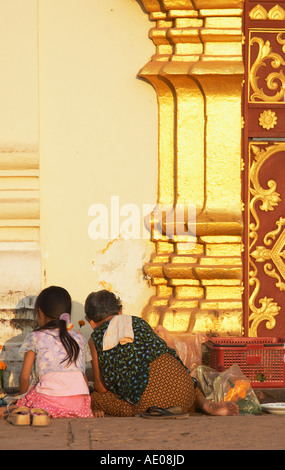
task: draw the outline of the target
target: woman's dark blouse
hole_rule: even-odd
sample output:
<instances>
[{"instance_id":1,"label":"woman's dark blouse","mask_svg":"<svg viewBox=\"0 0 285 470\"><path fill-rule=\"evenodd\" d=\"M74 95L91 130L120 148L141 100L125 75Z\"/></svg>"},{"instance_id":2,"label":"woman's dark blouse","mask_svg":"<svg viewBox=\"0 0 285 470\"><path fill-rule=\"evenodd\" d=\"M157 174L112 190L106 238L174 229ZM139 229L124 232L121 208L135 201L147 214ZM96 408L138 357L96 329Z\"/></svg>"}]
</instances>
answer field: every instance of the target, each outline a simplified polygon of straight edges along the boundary
<instances>
[{"instance_id":1,"label":"woman's dark blouse","mask_svg":"<svg viewBox=\"0 0 285 470\"><path fill-rule=\"evenodd\" d=\"M103 336L109 324L109 321L101 324L91 335L97 351L99 363L100 371L107 389L116 394L121 398L133 404L137 405L148 383L149 377L149 364L165 353L169 353L174 356L181 362L174 349L168 347L164 340L159 337L153 330L149 324L141 318L133 316L132 323L134 334L134 341L123 345L119 344L112 349L103 352Z\"/></svg>"}]
</instances>

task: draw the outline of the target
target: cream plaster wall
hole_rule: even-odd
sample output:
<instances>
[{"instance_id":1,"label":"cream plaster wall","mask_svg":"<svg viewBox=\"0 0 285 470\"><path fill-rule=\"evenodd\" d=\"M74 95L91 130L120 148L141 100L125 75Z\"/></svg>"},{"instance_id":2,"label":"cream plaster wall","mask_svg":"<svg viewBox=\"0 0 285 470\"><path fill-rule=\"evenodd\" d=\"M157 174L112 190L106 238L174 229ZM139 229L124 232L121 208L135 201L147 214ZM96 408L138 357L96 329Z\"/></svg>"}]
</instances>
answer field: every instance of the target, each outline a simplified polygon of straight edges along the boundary
<instances>
[{"instance_id":1,"label":"cream plaster wall","mask_svg":"<svg viewBox=\"0 0 285 470\"><path fill-rule=\"evenodd\" d=\"M136 204L141 218L141 234L143 226L143 204L156 202L157 182L157 106L155 93L150 85L136 78L137 73L154 52L152 42L147 38L151 23L135 0L39 0L39 117L41 242L43 286L54 284L63 286L69 290L74 301L74 322L82 318L84 301L89 292L108 284L122 297L126 313L139 314L154 291L142 277L143 261L149 257L152 247L148 240L126 240L122 237L110 244L119 234L111 231L111 198L117 195L120 211L125 204ZM103 204L108 210L108 238L95 240L90 237L90 224L96 217L87 214L93 204ZM119 226L131 215L120 215ZM86 334L89 327L81 329Z\"/></svg>"},{"instance_id":2,"label":"cream plaster wall","mask_svg":"<svg viewBox=\"0 0 285 470\"><path fill-rule=\"evenodd\" d=\"M83 304L89 292L107 286L119 294L124 302L125 312L139 315L153 291L141 274L144 259L148 260L153 248L150 242L144 239L125 239L120 230L111 230L111 218L118 217L118 229L123 228L131 214L126 213L127 204L133 204L139 214L139 232L143 236L143 205L156 203L157 179L157 106L155 93L151 86L136 77L138 72L154 52L148 33L151 25L147 17L135 0L0 0L0 65L1 69L0 96L0 344L0 359L8 363L3 382L16 387L21 364L18 355L18 347L31 327L34 298L43 287L54 284L66 287L74 300L73 323L84 317ZM94 239L94 211L94 204L101 204L108 212L108 236L104 239ZM111 202L116 200L117 208L111 217ZM81 330L87 337L91 331L87 324Z\"/></svg>"},{"instance_id":3,"label":"cream plaster wall","mask_svg":"<svg viewBox=\"0 0 285 470\"><path fill-rule=\"evenodd\" d=\"M4 374L4 384L13 386L18 384L18 375L20 367L18 349L25 335L30 330L33 317L33 299L41 288L41 257L39 239L39 172L38 133L38 49L37 39L38 33L37 0L0 0L0 66L1 70L0 91L0 259L0 359L6 361L7 369Z\"/></svg>"},{"instance_id":4,"label":"cream plaster wall","mask_svg":"<svg viewBox=\"0 0 285 470\"><path fill-rule=\"evenodd\" d=\"M155 91L147 83L136 78L138 72L155 51L148 37L151 22L135 0L0 0L0 65L1 69L0 96L0 344L0 359L8 363L3 382L16 387L21 364L18 355L18 349L32 322L34 298L42 288L51 285L60 285L68 289L74 301L73 320L75 324L84 317L83 304L89 292L107 286L121 296L126 312L139 315L153 293L153 289L142 276L143 262L148 260L153 248L149 240L143 239L143 204L155 204L157 189L157 107ZM108 236L104 239L94 239L92 224L96 218L89 208L100 203L108 212ZM139 216L140 239L127 239L121 232L132 214L126 212L127 204L132 204ZM119 230L112 231L111 217L117 218ZM87 337L91 330L87 324L81 330ZM117 207L111 216L111 201L116 201Z\"/></svg>"},{"instance_id":5,"label":"cream plaster wall","mask_svg":"<svg viewBox=\"0 0 285 470\"><path fill-rule=\"evenodd\" d=\"M40 288L40 259L38 237L35 220L39 214L39 189L37 169L38 155L38 73L37 50L37 0L0 0L0 66L1 70L0 91L0 243L0 302L1 308L17 306L18 296L7 301L6 294L10 292L21 292L25 295L32 294Z\"/></svg>"},{"instance_id":6,"label":"cream plaster wall","mask_svg":"<svg viewBox=\"0 0 285 470\"><path fill-rule=\"evenodd\" d=\"M0 92L0 208L0 308L12 308L17 307L20 293L24 296L33 294L41 288L40 259L37 222L39 215L38 147L38 82L37 39L37 0L0 0L0 65L1 69Z\"/></svg>"},{"instance_id":7,"label":"cream plaster wall","mask_svg":"<svg viewBox=\"0 0 285 470\"><path fill-rule=\"evenodd\" d=\"M0 114L1 135L0 139L1 150L17 150L37 146L38 140L38 98L37 75L37 0L0 0L0 60L1 66L0 99L1 103Z\"/></svg>"}]
</instances>

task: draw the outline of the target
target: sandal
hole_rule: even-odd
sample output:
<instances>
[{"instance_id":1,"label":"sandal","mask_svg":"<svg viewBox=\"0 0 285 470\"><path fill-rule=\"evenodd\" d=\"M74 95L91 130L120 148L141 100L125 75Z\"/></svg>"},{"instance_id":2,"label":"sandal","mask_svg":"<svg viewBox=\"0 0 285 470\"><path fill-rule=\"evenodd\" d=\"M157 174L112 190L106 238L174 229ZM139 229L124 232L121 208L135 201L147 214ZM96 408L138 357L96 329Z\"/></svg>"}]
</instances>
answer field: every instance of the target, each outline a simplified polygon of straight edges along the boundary
<instances>
[{"instance_id":1,"label":"sandal","mask_svg":"<svg viewBox=\"0 0 285 470\"><path fill-rule=\"evenodd\" d=\"M7 421L14 425L19 426L31 425L30 424L30 415L29 408L25 407L18 407L20 408L15 408L9 415L7 419Z\"/></svg>"},{"instance_id":2,"label":"sandal","mask_svg":"<svg viewBox=\"0 0 285 470\"><path fill-rule=\"evenodd\" d=\"M172 407L165 409L154 406L149 408L143 413L139 415L144 418L159 419L184 419L189 417L189 413L182 413L182 409L179 407Z\"/></svg>"},{"instance_id":3,"label":"sandal","mask_svg":"<svg viewBox=\"0 0 285 470\"><path fill-rule=\"evenodd\" d=\"M30 412L31 412L32 422L32 426L48 426L50 423L50 417L49 413L45 410L40 408L32 408Z\"/></svg>"}]
</instances>

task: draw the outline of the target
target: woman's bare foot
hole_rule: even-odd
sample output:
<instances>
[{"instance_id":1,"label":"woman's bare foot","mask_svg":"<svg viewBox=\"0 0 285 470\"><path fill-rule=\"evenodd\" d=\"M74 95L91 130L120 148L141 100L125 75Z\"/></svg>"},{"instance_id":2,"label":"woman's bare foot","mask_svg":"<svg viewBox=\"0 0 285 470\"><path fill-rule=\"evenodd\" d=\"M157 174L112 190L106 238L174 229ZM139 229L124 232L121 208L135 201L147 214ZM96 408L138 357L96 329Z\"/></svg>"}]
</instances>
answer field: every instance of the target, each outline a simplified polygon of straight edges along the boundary
<instances>
[{"instance_id":1,"label":"woman's bare foot","mask_svg":"<svg viewBox=\"0 0 285 470\"><path fill-rule=\"evenodd\" d=\"M239 415L239 409L236 403L232 402L233 401L218 402L214 402L210 400L205 400L202 407L202 411L210 415L217 416L230 416Z\"/></svg>"},{"instance_id":2,"label":"woman's bare foot","mask_svg":"<svg viewBox=\"0 0 285 470\"><path fill-rule=\"evenodd\" d=\"M98 410L92 410L93 414L95 418L104 418L105 414L104 411Z\"/></svg>"},{"instance_id":3,"label":"woman's bare foot","mask_svg":"<svg viewBox=\"0 0 285 470\"><path fill-rule=\"evenodd\" d=\"M197 408L206 413L213 416L230 416L239 415L239 409L236 403L232 401L219 402L215 402L211 400L205 398L205 397L202 393L199 388L196 388L196 395L195 404Z\"/></svg>"}]
</instances>

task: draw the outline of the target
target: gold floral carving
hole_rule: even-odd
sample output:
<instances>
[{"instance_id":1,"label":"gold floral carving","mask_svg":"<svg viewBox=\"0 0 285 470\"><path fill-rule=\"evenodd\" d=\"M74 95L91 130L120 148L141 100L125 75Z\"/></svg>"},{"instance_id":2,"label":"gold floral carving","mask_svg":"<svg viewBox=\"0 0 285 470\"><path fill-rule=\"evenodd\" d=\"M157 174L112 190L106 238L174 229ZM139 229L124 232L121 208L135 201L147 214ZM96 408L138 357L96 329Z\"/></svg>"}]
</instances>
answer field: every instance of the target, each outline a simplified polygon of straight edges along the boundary
<instances>
[{"instance_id":1,"label":"gold floral carving","mask_svg":"<svg viewBox=\"0 0 285 470\"><path fill-rule=\"evenodd\" d=\"M285 229L283 230L285 223L285 219L281 218L276 222L277 228L266 235L263 240L264 246L257 246L258 237L258 233L260 226L260 221L256 207L259 202L258 209L265 212L274 210L281 200L280 195L277 191L277 183L273 180L268 180L267 185L268 189L263 188L260 184L259 179L259 172L265 162L279 151L285 151L285 143L281 143L277 145L272 145L264 149L256 145L250 145L250 150L254 156L250 170L250 192L251 196L250 207L250 213L254 220L249 226L249 237L251 241L249 249L249 261L250 265L249 276L249 286L255 286L249 300L250 313L249 318L250 327L249 332L249 336L257 336L257 330L258 326L261 322L266 321L266 329L273 329L276 324L275 316L279 314L280 308L272 298L264 297L258 300L259 308L256 303L260 288L260 281L258 278L258 271L256 263L264 263L264 272L269 276L277 279L276 285L281 291L285 290L285 265L283 261L285 257ZM271 248L273 242L279 234L279 238Z\"/></svg>"},{"instance_id":2,"label":"gold floral carving","mask_svg":"<svg viewBox=\"0 0 285 470\"><path fill-rule=\"evenodd\" d=\"M272 300L274 299L265 297L259 300L260 307L259 308L255 305L255 301L260 288L260 282L257 278L253 278L248 282L252 285L256 284L255 288L251 297L250 298L250 305L252 312L249 318L251 325L249 331L249 337L257 337L257 330L258 326L261 322L266 321L266 325L267 329L272 329L276 326L276 321L275 316L278 315L279 311L281 307L277 305L278 304Z\"/></svg>"},{"instance_id":3,"label":"gold floral carving","mask_svg":"<svg viewBox=\"0 0 285 470\"><path fill-rule=\"evenodd\" d=\"M263 128L269 130L274 128L277 123L277 118L276 113L270 110L266 110L262 112L259 117L259 125Z\"/></svg>"},{"instance_id":4,"label":"gold floral carving","mask_svg":"<svg viewBox=\"0 0 285 470\"><path fill-rule=\"evenodd\" d=\"M267 11L262 5L258 4L250 11L249 16L251 20L267 20L265 19L274 20L284 20L285 18L285 12L283 8L279 5L278 4L271 8L267 14Z\"/></svg>"},{"instance_id":5,"label":"gold floral carving","mask_svg":"<svg viewBox=\"0 0 285 470\"><path fill-rule=\"evenodd\" d=\"M263 242L265 246L257 246L255 250L251 254L252 257L256 259L256 262L261 262L272 261L279 271L281 276L277 273L275 269L270 262L264 265L264 272L269 276L277 279L276 287L278 287L280 291L285 291L285 284L282 280L282 277L285 281L285 265L283 260L285 259L285 231L284 229L274 245L271 250L266 247L270 246L275 239L277 235L279 235L282 229L285 224L285 218L280 217L280 219L276 222L277 228L265 235Z\"/></svg>"},{"instance_id":6,"label":"gold floral carving","mask_svg":"<svg viewBox=\"0 0 285 470\"><path fill-rule=\"evenodd\" d=\"M285 93L285 76L281 67L285 66L285 62L282 56L275 52L272 52L272 48L269 40L264 41L261 37L252 37L250 41L250 46L253 46L254 43L258 43L259 49L255 62L253 64L249 73L249 79L250 85L254 93L251 94L250 101L254 102L260 100L266 102L283 102ZM258 83L260 78L258 74L260 67L268 67L268 61L272 69L280 69L276 72L272 72L268 74L265 80L267 88L272 91L276 93L272 95L265 93ZM282 46L282 52L285 53L285 39L282 38L283 32L279 32L276 37L277 43Z\"/></svg>"},{"instance_id":7,"label":"gold floral carving","mask_svg":"<svg viewBox=\"0 0 285 470\"><path fill-rule=\"evenodd\" d=\"M249 15L250 19L255 20L263 20L267 19L267 10L261 5L259 4L253 8L250 12Z\"/></svg>"},{"instance_id":8,"label":"gold floral carving","mask_svg":"<svg viewBox=\"0 0 285 470\"><path fill-rule=\"evenodd\" d=\"M284 20L285 18L285 12L283 8L278 5L275 5L273 8L272 7L268 13L268 19L271 20Z\"/></svg>"},{"instance_id":9,"label":"gold floral carving","mask_svg":"<svg viewBox=\"0 0 285 470\"><path fill-rule=\"evenodd\" d=\"M259 182L259 172L265 161L277 152L280 146L285 150L285 144L282 143L277 146L273 145L265 149L261 149L256 145L251 145L251 149L254 155L254 160L252 163L250 171L250 179L252 183L253 187L250 188L250 192L253 197L250 203L250 209L253 216L256 222L255 226L251 224L251 228L255 230L259 230L259 220L255 209L255 205L257 201L261 201L262 204L259 209L267 212L268 210L273 211L275 207L281 201L280 194L276 192L277 184L274 180L269 180L267 184L269 189L262 188Z\"/></svg>"}]
</instances>

